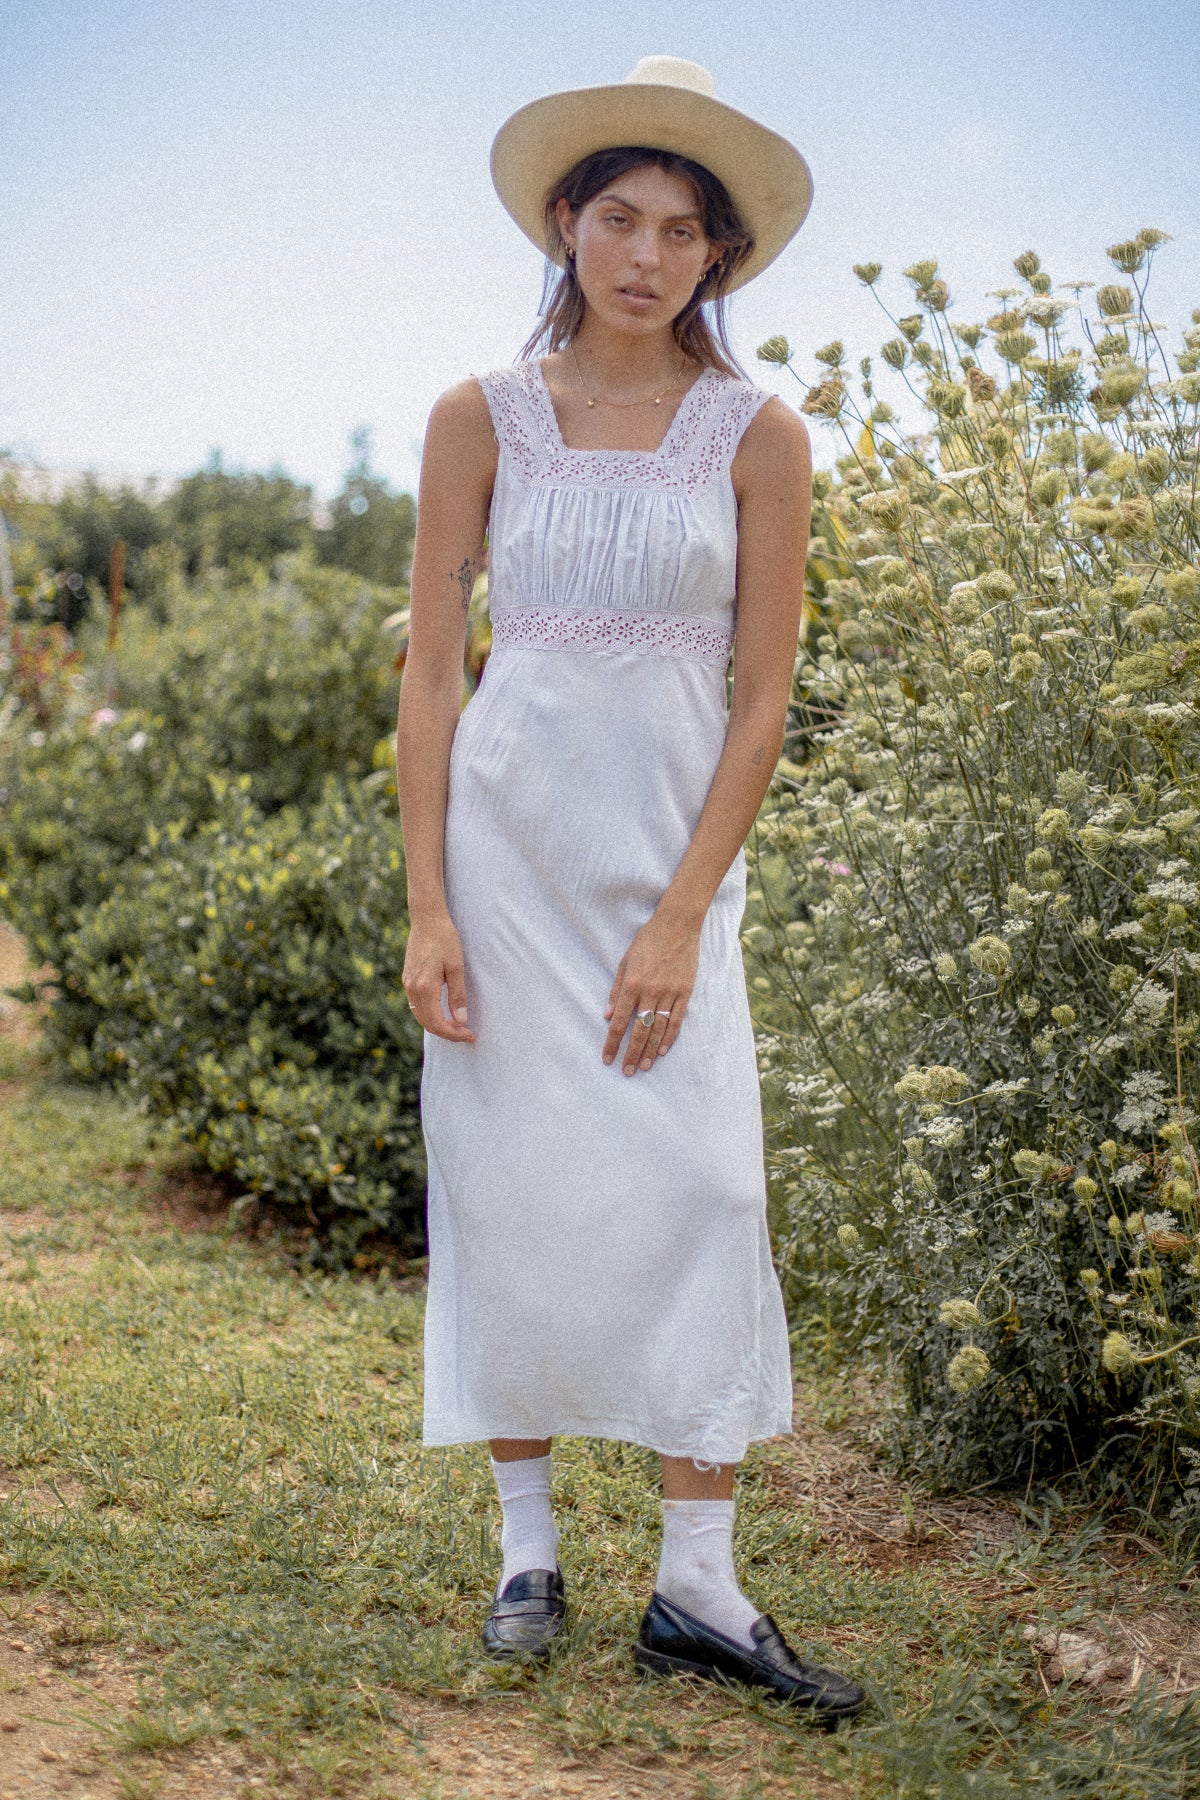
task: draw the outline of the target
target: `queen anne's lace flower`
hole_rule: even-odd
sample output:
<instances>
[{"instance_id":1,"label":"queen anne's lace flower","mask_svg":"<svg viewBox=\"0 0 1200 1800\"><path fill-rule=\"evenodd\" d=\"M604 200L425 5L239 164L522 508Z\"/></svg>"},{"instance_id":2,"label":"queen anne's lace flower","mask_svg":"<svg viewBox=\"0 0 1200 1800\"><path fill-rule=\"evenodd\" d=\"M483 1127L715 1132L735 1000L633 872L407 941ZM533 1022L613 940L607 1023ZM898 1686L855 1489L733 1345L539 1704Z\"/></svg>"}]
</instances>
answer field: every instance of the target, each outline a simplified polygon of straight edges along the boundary
<instances>
[{"instance_id":1,"label":"queen anne's lace flower","mask_svg":"<svg viewBox=\"0 0 1200 1800\"><path fill-rule=\"evenodd\" d=\"M1011 961L1011 948L1005 940L993 934L981 935L970 947L969 954L972 964L983 973L999 978L1007 972Z\"/></svg>"},{"instance_id":2,"label":"queen anne's lace flower","mask_svg":"<svg viewBox=\"0 0 1200 1800\"><path fill-rule=\"evenodd\" d=\"M946 1301L940 1305L938 1314L939 1320L942 1324L957 1330L969 1330L981 1325L982 1319L977 1305L972 1301L960 1298Z\"/></svg>"},{"instance_id":3,"label":"queen anne's lace flower","mask_svg":"<svg viewBox=\"0 0 1200 1800\"><path fill-rule=\"evenodd\" d=\"M949 1364L947 1370L947 1381L952 1390L961 1395L967 1394L984 1383L991 1371L990 1359L985 1352L973 1345L967 1345L958 1351Z\"/></svg>"},{"instance_id":4,"label":"queen anne's lace flower","mask_svg":"<svg viewBox=\"0 0 1200 1800\"><path fill-rule=\"evenodd\" d=\"M1166 1110L1166 1098L1167 1085L1163 1076L1153 1071L1139 1071L1128 1078L1123 1085L1125 1104L1114 1120L1118 1130L1131 1133L1151 1129Z\"/></svg>"}]
</instances>

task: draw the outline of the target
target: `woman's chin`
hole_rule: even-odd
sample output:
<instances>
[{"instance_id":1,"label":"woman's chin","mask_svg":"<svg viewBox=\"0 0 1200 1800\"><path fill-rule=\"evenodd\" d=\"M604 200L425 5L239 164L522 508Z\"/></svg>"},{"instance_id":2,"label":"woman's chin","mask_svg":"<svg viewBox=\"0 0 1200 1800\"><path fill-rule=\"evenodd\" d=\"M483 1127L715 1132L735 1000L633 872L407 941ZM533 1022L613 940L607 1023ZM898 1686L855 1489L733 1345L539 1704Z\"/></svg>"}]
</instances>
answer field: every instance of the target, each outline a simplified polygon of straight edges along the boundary
<instances>
[{"instance_id":1,"label":"woman's chin","mask_svg":"<svg viewBox=\"0 0 1200 1800\"><path fill-rule=\"evenodd\" d=\"M637 338L656 335L670 328L673 316L665 305L656 302L651 308L634 308L625 303L591 308L598 321L608 328L622 334Z\"/></svg>"}]
</instances>

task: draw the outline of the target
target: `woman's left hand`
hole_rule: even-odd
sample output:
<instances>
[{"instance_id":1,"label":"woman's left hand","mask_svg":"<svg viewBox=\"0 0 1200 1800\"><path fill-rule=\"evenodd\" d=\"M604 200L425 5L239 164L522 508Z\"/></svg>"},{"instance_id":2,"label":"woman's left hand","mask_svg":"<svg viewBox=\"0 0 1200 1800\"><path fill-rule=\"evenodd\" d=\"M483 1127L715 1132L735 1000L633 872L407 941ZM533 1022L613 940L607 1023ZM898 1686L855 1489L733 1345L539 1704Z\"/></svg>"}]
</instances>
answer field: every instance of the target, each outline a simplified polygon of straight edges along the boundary
<instances>
[{"instance_id":1,"label":"woman's left hand","mask_svg":"<svg viewBox=\"0 0 1200 1800\"><path fill-rule=\"evenodd\" d=\"M637 933L616 972L604 1016L611 1021L603 1050L605 1064L613 1063L631 1020L633 1024L623 1062L624 1075L652 1068L657 1057L668 1051L679 1033L695 982L699 958L700 930L665 918L657 913ZM655 1015L648 1028L637 1015L649 1011Z\"/></svg>"}]
</instances>

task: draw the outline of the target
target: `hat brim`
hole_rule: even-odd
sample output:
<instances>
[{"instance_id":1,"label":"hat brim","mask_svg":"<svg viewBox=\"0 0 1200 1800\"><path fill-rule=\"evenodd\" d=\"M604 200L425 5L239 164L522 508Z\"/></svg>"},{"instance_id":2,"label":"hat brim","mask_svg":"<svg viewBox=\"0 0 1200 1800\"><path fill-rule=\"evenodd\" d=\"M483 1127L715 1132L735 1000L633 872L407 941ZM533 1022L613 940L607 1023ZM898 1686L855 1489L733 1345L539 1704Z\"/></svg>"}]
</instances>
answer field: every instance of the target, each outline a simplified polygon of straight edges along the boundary
<instances>
[{"instance_id":1,"label":"hat brim","mask_svg":"<svg viewBox=\"0 0 1200 1800\"><path fill-rule=\"evenodd\" d=\"M598 151L628 145L674 152L703 166L721 181L755 241L752 253L730 282L730 290L743 286L776 258L807 217L814 191L810 169L798 150L782 136L711 96L675 85L629 82L550 95L531 102L511 116L496 135L491 152L491 175L501 202L522 231L547 255L545 204L553 185L581 159Z\"/></svg>"}]
</instances>

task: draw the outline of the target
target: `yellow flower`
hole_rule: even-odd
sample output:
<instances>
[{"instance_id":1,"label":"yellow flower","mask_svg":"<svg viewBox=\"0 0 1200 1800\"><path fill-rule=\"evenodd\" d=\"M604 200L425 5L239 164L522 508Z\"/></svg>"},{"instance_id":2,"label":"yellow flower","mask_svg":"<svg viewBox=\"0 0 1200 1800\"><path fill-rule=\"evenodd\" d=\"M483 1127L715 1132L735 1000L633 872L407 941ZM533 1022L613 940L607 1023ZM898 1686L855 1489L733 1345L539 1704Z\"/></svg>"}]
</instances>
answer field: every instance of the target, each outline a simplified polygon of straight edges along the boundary
<instances>
[{"instance_id":1,"label":"yellow flower","mask_svg":"<svg viewBox=\"0 0 1200 1800\"><path fill-rule=\"evenodd\" d=\"M1011 963L1011 948L1004 939L992 934L985 934L977 939L969 948L970 960L981 972L999 979L1005 975Z\"/></svg>"},{"instance_id":2,"label":"yellow flower","mask_svg":"<svg viewBox=\"0 0 1200 1800\"><path fill-rule=\"evenodd\" d=\"M1070 830L1071 821L1068 813L1063 808L1051 808L1043 811L1036 822L1035 833L1038 837L1048 841L1061 841L1066 838Z\"/></svg>"},{"instance_id":3,"label":"yellow flower","mask_svg":"<svg viewBox=\"0 0 1200 1800\"><path fill-rule=\"evenodd\" d=\"M1019 364L1032 354L1036 347L1036 340L1025 331L1013 331L999 334L996 339L996 348L1002 359L1009 363Z\"/></svg>"},{"instance_id":4,"label":"yellow flower","mask_svg":"<svg viewBox=\"0 0 1200 1800\"><path fill-rule=\"evenodd\" d=\"M956 1069L941 1064L909 1068L895 1085L894 1092L903 1099L942 1103L957 1099L970 1085L969 1077Z\"/></svg>"},{"instance_id":5,"label":"yellow flower","mask_svg":"<svg viewBox=\"0 0 1200 1800\"><path fill-rule=\"evenodd\" d=\"M897 490L886 490L866 495L858 502L861 509L886 530L899 531L907 515L908 505L905 495Z\"/></svg>"},{"instance_id":6,"label":"yellow flower","mask_svg":"<svg viewBox=\"0 0 1200 1800\"><path fill-rule=\"evenodd\" d=\"M1041 668L1043 659L1036 651L1024 651L1017 654L1010 659L1008 674L1015 684L1024 685L1031 681Z\"/></svg>"},{"instance_id":7,"label":"yellow flower","mask_svg":"<svg viewBox=\"0 0 1200 1800\"><path fill-rule=\"evenodd\" d=\"M809 390L801 406L801 411L811 416L836 417L841 410L845 397L844 383L836 376L818 384Z\"/></svg>"},{"instance_id":8,"label":"yellow flower","mask_svg":"<svg viewBox=\"0 0 1200 1800\"><path fill-rule=\"evenodd\" d=\"M995 569L986 571L977 578L976 586L980 594L987 600L994 603L1012 600L1017 592L1016 582L1005 570Z\"/></svg>"},{"instance_id":9,"label":"yellow flower","mask_svg":"<svg viewBox=\"0 0 1200 1800\"><path fill-rule=\"evenodd\" d=\"M1134 274L1142 267L1145 260L1145 246L1135 239L1110 246L1106 252L1109 257L1123 273ZM1101 294L1111 291L1129 296L1129 289L1117 288L1112 290L1102 289ZM1101 311L1107 310L1101 301Z\"/></svg>"},{"instance_id":10,"label":"yellow flower","mask_svg":"<svg viewBox=\"0 0 1200 1800\"><path fill-rule=\"evenodd\" d=\"M1132 310L1133 297L1130 288L1121 285L1111 284L1100 287L1096 295L1097 305L1102 315L1111 318L1124 316Z\"/></svg>"},{"instance_id":11,"label":"yellow flower","mask_svg":"<svg viewBox=\"0 0 1200 1800\"><path fill-rule=\"evenodd\" d=\"M1153 531L1155 522L1153 505L1149 497L1144 495L1135 495L1119 502L1115 509L1115 515L1109 526L1110 534L1117 539L1138 538L1146 537Z\"/></svg>"},{"instance_id":12,"label":"yellow flower","mask_svg":"<svg viewBox=\"0 0 1200 1800\"><path fill-rule=\"evenodd\" d=\"M968 1345L958 1351L947 1367L947 1382L954 1392L965 1395L984 1383L991 1371L990 1358L976 1346Z\"/></svg>"},{"instance_id":13,"label":"yellow flower","mask_svg":"<svg viewBox=\"0 0 1200 1800\"><path fill-rule=\"evenodd\" d=\"M1100 383L1100 396L1104 404L1114 406L1125 406L1137 394L1143 385L1145 377L1142 370L1129 366L1106 371Z\"/></svg>"},{"instance_id":14,"label":"yellow flower","mask_svg":"<svg viewBox=\"0 0 1200 1800\"><path fill-rule=\"evenodd\" d=\"M1101 1360L1104 1368L1110 1373L1120 1375L1130 1371L1137 1365L1137 1358L1131 1343L1121 1332L1113 1331L1105 1337L1101 1350Z\"/></svg>"}]
</instances>

